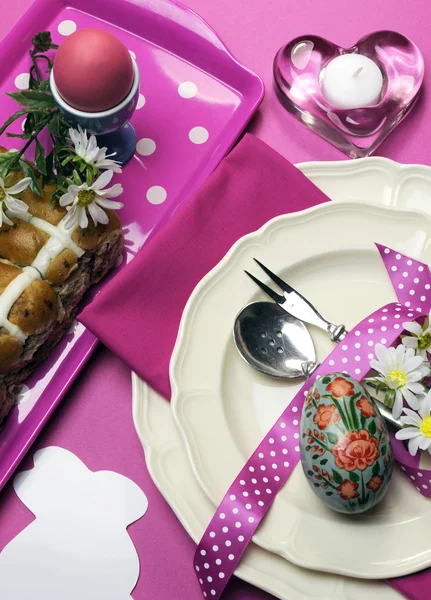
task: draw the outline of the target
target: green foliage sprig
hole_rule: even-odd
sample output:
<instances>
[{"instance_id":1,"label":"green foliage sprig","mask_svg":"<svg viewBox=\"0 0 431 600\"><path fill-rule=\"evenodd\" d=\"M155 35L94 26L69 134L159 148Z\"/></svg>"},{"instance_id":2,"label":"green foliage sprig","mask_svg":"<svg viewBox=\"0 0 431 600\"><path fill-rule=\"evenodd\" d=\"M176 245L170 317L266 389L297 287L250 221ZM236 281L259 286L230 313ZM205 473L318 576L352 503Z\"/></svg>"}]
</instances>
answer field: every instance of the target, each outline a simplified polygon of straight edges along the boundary
<instances>
[{"instance_id":1,"label":"green foliage sprig","mask_svg":"<svg viewBox=\"0 0 431 600\"><path fill-rule=\"evenodd\" d=\"M8 137L27 140L22 149L18 151L3 153L0 157L0 175L5 181L12 171L23 170L25 176L32 179L30 188L35 194L42 195L42 187L47 184L53 184L57 185L51 197L56 200L62 194L66 192L74 169L71 162L66 159L71 146L68 137L69 126L56 104L50 90L49 77L53 64L52 57L47 53L58 48L52 41L50 32L46 31L38 34L32 39L32 48L29 52L31 60L31 66L29 72L29 89L6 94L12 98L22 107L7 119L0 129L0 135L4 133L14 122L25 116L24 132L20 134L7 132ZM35 169L24 159L24 152L35 143ZM39 139L39 135L46 127L51 141L51 149L47 152ZM42 179L40 185L40 175Z\"/></svg>"}]
</instances>

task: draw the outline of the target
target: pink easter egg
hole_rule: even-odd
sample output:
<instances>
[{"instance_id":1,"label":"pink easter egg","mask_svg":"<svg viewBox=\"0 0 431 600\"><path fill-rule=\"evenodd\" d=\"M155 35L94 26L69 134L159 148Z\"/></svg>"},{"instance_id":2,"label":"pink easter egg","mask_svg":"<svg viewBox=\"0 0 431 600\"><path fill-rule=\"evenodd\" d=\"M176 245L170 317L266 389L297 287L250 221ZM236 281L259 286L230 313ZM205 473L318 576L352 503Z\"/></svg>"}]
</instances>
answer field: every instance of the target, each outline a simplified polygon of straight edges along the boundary
<instances>
[{"instance_id":1,"label":"pink easter egg","mask_svg":"<svg viewBox=\"0 0 431 600\"><path fill-rule=\"evenodd\" d=\"M63 100L76 109L88 112L98 112L110 109L118 105L129 93L133 83L134 75L132 59L126 46L114 35L101 29L89 28L76 31L65 40L58 49L55 57L53 70L57 89Z\"/></svg>"}]
</instances>

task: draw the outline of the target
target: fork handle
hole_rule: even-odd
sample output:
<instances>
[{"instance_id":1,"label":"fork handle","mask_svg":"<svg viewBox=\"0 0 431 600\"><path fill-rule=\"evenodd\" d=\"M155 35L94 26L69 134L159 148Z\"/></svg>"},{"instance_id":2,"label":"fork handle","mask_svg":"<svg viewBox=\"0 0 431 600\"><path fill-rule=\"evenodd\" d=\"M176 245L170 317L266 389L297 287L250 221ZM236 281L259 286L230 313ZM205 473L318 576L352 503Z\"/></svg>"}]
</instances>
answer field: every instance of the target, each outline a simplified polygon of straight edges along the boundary
<instances>
[{"instance_id":1,"label":"fork handle","mask_svg":"<svg viewBox=\"0 0 431 600\"><path fill-rule=\"evenodd\" d=\"M327 329L330 339L334 342L338 342L342 341L347 334L348 333L344 325L338 325L338 326L329 323Z\"/></svg>"}]
</instances>

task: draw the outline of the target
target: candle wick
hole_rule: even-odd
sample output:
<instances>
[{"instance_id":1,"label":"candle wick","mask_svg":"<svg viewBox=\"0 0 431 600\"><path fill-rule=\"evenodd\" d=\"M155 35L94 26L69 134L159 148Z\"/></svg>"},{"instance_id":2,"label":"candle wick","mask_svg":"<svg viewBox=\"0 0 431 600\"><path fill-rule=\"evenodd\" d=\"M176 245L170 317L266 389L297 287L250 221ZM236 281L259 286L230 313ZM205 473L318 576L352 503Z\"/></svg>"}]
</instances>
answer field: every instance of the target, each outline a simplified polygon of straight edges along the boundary
<instances>
[{"instance_id":1,"label":"candle wick","mask_svg":"<svg viewBox=\"0 0 431 600\"><path fill-rule=\"evenodd\" d=\"M353 74L354 79L355 78L360 74L363 69L363 67L359 67Z\"/></svg>"}]
</instances>

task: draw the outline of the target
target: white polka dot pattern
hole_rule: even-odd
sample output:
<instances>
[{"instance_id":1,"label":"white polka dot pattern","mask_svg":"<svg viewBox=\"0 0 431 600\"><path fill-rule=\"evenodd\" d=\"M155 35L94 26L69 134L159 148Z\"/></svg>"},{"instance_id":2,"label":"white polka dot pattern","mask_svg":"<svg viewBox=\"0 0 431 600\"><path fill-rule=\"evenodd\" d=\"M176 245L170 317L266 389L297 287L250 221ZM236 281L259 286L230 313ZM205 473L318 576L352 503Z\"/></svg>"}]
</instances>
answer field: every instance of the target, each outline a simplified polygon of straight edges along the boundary
<instances>
[{"instance_id":1,"label":"white polka dot pattern","mask_svg":"<svg viewBox=\"0 0 431 600\"><path fill-rule=\"evenodd\" d=\"M425 285L431 285L431 276L427 266L382 246L378 246L393 284L403 303L392 303L379 309L356 326L325 360L304 385L260 444L229 489L212 519L198 546L195 556L195 567L198 572L207 564L212 581L202 580L201 589L204 596L219 598L254 533L277 494L288 478L300 459L298 440L299 436L299 421L297 415L302 408L304 396L318 377L336 371L354 372L360 380L368 374L370 358L374 358L374 344L382 343L388 346L394 343L402 331L400 323L419 317L422 311L417 309L429 310L430 302L420 300L420 296L425 295ZM414 480L420 474L430 477L431 472L416 469L411 471L410 460L408 466L403 462L405 472ZM422 307L412 306L404 300L408 297L413 297L415 302L424 302ZM406 292L397 288L400 277L404 277ZM427 495L427 485L417 489ZM213 551L215 541L218 551ZM278 477L269 476L276 472ZM235 534L241 530L241 537ZM411 294L412 285L416 286ZM412 283L416 277L418 283ZM408 277L402 276L407 271Z\"/></svg>"},{"instance_id":2,"label":"white polka dot pattern","mask_svg":"<svg viewBox=\"0 0 431 600\"><path fill-rule=\"evenodd\" d=\"M25 90L29 88L29 73L21 73L15 77L15 81L14 82L16 87L21 90Z\"/></svg>"},{"instance_id":3,"label":"white polka dot pattern","mask_svg":"<svg viewBox=\"0 0 431 600\"><path fill-rule=\"evenodd\" d=\"M399 302L410 308L406 318L402 322L408 321L427 313L431 310L431 273L429 267L425 264L410 258L386 247L376 244L384 262ZM419 469L419 453L416 457L412 457L405 448L403 444L392 437L392 442L395 460L400 464L401 468L406 474L414 486L417 478L431 478L431 470ZM415 488L427 498L431 498L431 487L424 482ZM400 309L398 305L395 310L394 320L400 320ZM401 326L397 323L393 325L401 334Z\"/></svg>"},{"instance_id":4,"label":"white polka dot pattern","mask_svg":"<svg viewBox=\"0 0 431 600\"><path fill-rule=\"evenodd\" d=\"M69 36L77 30L77 26L75 22L71 20L63 20L58 26L58 31L61 35L65 36Z\"/></svg>"},{"instance_id":5,"label":"white polka dot pattern","mask_svg":"<svg viewBox=\"0 0 431 600\"><path fill-rule=\"evenodd\" d=\"M146 197L149 203L157 205L164 202L167 197L167 192L162 186L156 185L151 187L147 190Z\"/></svg>"},{"instance_id":6,"label":"white polka dot pattern","mask_svg":"<svg viewBox=\"0 0 431 600\"><path fill-rule=\"evenodd\" d=\"M136 106L136 110L138 110L142 108L145 105L146 101L146 100L143 94L141 93L140 92L138 99L137 105Z\"/></svg>"},{"instance_id":7,"label":"white polka dot pattern","mask_svg":"<svg viewBox=\"0 0 431 600\"><path fill-rule=\"evenodd\" d=\"M195 97L198 92L198 89L195 83L189 81L185 81L180 84L178 88L178 93L181 97L185 99L189 99Z\"/></svg>"},{"instance_id":8,"label":"white polka dot pattern","mask_svg":"<svg viewBox=\"0 0 431 600\"><path fill-rule=\"evenodd\" d=\"M209 133L207 129L205 127L199 126L195 126L197 127L192 128L189 133L189 138L191 142L198 145L203 144L207 141L209 137Z\"/></svg>"},{"instance_id":9,"label":"white polka dot pattern","mask_svg":"<svg viewBox=\"0 0 431 600\"><path fill-rule=\"evenodd\" d=\"M152 155L155 151L156 149L156 145L155 141L149 138L143 138L139 140L138 139L136 146L136 152L142 156L148 156Z\"/></svg>"},{"instance_id":10,"label":"white polka dot pattern","mask_svg":"<svg viewBox=\"0 0 431 600\"><path fill-rule=\"evenodd\" d=\"M396 252L377 243L376 245L381 255L400 303L412 308L416 309L416 312L428 312L431 307L431 292L429 291L431 286L431 274L428 266L418 261Z\"/></svg>"}]
</instances>

